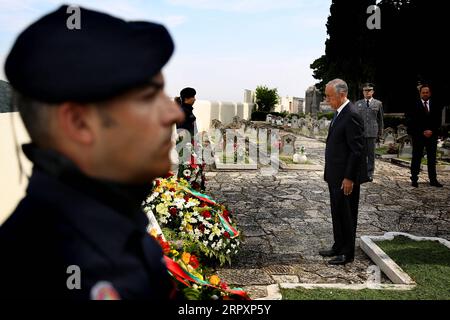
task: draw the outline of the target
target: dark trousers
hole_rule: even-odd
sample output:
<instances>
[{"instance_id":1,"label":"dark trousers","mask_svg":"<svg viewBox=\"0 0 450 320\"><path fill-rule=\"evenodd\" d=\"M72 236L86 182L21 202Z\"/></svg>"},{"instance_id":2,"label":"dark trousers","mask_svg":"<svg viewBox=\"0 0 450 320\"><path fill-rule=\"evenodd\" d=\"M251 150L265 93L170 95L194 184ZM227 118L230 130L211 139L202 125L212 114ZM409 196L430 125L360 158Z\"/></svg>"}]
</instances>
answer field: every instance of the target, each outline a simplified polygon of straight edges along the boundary
<instances>
[{"instance_id":1,"label":"dark trousers","mask_svg":"<svg viewBox=\"0 0 450 320\"><path fill-rule=\"evenodd\" d=\"M367 159L367 167L368 175L369 177L373 177L375 166L375 152L376 138L365 138L365 144Z\"/></svg>"},{"instance_id":2,"label":"dark trousers","mask_svg":"<svg viewBox=\"0 0 450 320\"><path fill-rule=\"evenodd\" d=\"M331 211L333 226L334 244L332 249L339 254L343 254L350 258L354 257L357 222L359 200L360 194L360 185L354 185L352 193L348 196L345 196L340 186L334 186L329 184L330 199Z\"/></svg>"},{"instance_id":3,"label":"dark trousers","mask_svg":"<svg viewBox=\"0 0 450 320\"><path fill-rule=\"evenodd\" d=\"M436 181L437 177L436 170L436 161L437 141L437 137L433 136L429 138L422 136L413 136L412 139L413 154L411 164L411 181L417 181L420 170L421 165L421 161L423 154L424 148L426 149L428 174L430 182Z\"/></svg>"}]
</instances>

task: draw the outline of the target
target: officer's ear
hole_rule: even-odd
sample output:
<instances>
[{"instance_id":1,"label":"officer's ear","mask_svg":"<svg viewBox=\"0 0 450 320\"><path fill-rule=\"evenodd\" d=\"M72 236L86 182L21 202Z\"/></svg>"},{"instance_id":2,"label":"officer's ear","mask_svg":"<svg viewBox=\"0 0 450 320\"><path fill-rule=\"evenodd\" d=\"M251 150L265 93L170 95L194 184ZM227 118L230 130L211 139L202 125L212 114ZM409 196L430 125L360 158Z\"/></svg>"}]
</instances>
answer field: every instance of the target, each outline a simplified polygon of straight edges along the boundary
<instances>
[{"instance_id":1,"label":"officer's ear","mask_svg":"<svg viewBox=\"0 0 450 320\"><path fill-rule=\"evenodd\" d=\"M72 102L65 102L58 107L57 116L58 123L63 135L75 142L83 144L89 144L93 143L95 135L95 120L93 107L83 104Z\"/></svg>"}]
</instances>

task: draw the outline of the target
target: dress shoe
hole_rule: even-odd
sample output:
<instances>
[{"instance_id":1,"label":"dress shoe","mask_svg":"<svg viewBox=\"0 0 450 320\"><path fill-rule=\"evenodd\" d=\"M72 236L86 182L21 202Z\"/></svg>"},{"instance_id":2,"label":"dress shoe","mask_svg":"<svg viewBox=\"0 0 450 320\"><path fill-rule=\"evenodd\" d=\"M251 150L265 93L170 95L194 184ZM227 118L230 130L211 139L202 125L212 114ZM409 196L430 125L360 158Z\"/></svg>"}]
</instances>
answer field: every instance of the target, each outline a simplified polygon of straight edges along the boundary
<instances>
[{"instance_id":1,"label":"dress shoe","mask_svg":"<svg viewBox=\"0 0 450 320\"><path fill-rule=\"evenodd\" d=\"M444 185L440 184L437 180L435 181L430 182L430 186L434 186L440 188L444 187L442 186Z\"/></svg>"},{"instance_id":2,"label":"dress shoe","mask_svg":"<svg viewBox=\"0 0 450 320\"><path fill-rule=\"evenodd\" d=\"M344 265L347 263L353 262L354 258L350 257L346 257L345 255L339 255L335 257L335 258L328 261L328 264L333 265Z\"/></svg>"},{"instance_id":3,"label":"dress shoe","mask_svg":"<svg viewBox=\"0 0 450 320\"><path fill-rule=\"evenodd\" d=\"M412 181L411 185L416 188L418 187L418 182L416 181Z\"/></svg>"},{"instance_id":4,"label":"dress shoe","mask_svg":"<svg viewBox=\"0 0 450 320\"><path fill-rule=\"evenodd\" d=\"M337 252L332 249L330 250L323 250L319 251L319 254L323 257L330 257L337 256L338 254Z\"/></svg>"}]
</instances>

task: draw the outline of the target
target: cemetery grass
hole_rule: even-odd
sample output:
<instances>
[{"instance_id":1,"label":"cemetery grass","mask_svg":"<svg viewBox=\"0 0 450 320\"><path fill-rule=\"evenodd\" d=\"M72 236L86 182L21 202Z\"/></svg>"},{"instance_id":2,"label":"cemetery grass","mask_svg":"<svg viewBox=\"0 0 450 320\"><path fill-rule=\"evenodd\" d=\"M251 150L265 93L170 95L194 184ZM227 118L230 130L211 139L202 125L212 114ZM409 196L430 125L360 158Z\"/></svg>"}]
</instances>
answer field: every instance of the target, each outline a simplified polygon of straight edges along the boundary
<instances>
[{"instance_id":1,"label":"cemetery grass","mask_svg":"<svg viewBox=\"0 0 450 320\"><path fill-rule=\"evenodd\" d=\"M397 237L392 241L376 242L402 269L412 277L417 284L416 288L408 291L378 290L365 289L361 290L310 289L282 289L283 300L450 300L450 249L437 242L429 241L414 241L404 237Z\"/></svg>"}]
</instances>

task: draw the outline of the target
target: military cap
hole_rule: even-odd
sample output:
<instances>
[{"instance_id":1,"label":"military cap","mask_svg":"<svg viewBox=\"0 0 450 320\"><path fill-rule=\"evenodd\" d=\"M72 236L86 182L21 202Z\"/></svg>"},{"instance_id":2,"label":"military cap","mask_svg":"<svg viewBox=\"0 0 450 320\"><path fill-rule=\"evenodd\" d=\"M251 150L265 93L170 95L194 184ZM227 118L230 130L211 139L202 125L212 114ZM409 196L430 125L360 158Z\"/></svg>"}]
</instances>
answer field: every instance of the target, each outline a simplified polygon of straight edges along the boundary
<instances>
[{"instance_id":1,"label":"military cap","mask_svg":"<svg viewBox=\"0 0 450 320\"><path fill-rule=\"evenodd\" d=\"M180 96L182 100L186 98L191 98L195 96L196 95L196 91L195 89L190 87L186 87L180 91Z\"/></svg>"},{"instance_id":2,"label":"military cap","mask_svg":"<svg viewBox=\"0 0 450 320\"><path fill-rule=\"evenodd\" d=\"M374 85L371 83L365 83L362 88L365 89L372 90L374 89Z\"/></svg>"},{"instance_id":3,"label":"military cap","mask_svg":"<svg viewBox=\"0 0 450 320\"><path fill-rule=\"evenodd\" d=\"M13 88L24 95L42 102L59 103L66 101L85 102L95 102L109 99L127 91L151 83L152 78L160 71L170 58L174 50L174 43L166 28L159 24L141 21L125 21L107 14L79 7L79 29L68 27L68 20L73 13L66 4L44 16L25 29L17 38L6 60L5 73Z\"/></svg>"}]
</instances>

